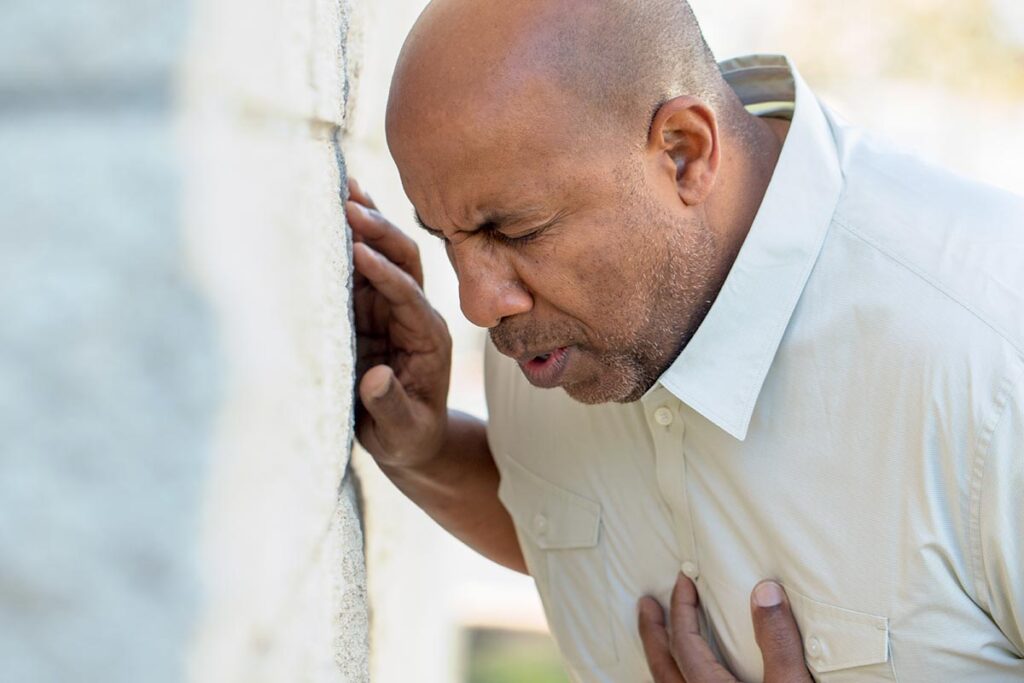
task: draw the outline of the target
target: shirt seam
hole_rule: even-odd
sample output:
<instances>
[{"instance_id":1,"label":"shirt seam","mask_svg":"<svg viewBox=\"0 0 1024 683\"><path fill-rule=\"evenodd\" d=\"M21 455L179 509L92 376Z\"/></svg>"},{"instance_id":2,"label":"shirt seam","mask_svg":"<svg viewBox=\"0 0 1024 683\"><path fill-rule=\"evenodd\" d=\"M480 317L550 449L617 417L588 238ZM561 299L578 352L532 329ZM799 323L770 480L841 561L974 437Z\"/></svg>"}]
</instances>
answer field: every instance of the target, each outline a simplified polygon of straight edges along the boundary
<instances>
[{"instance_id":1,"label":"shirt seam","mask_svg":"<svg viewBox=\"0 0 1024 683\"><path fill-rule=\"evenodd\" d=\"M838 216L834 216L833 221L849 233L908 271L969 313L976 319L987 327L1014 350L1019 356L1024 354L1024 348L1008 334L987 318L922 271L882 246L861 232L844 222Z\"/></svg>"},{"instance_id":2,"label":"shirt seam","mask_svg":"<svg viewBox=\"0 0 1024 683\"><path fill-rule=\"evenodd\" d=\"M991 596L985 580L985 561L983 549L981 512L984 489L986 466L992 456L993 436L1009 412L1011 402L1009 398L1013 389L1017 384L1024 373L1024 357L1017 356L1018 366L1014 372L1004 378L998 394L992 418L985 424L979 437L971 472L969 511L968 540L971 556L971 568L974 588L978 603L989 615L992 611Z\"/></svg>"}]
</instances>

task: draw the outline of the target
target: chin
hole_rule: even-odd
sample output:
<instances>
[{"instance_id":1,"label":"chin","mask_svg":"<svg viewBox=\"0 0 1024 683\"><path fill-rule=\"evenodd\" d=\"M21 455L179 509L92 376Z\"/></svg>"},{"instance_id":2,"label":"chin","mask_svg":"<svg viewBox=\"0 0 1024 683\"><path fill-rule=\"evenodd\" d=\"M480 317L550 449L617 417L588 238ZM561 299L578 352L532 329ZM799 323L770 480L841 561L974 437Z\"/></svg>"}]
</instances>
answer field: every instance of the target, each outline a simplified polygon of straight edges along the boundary
<instances>
[{"instance_id":1,"label":"chin","mask_svg":"<svg viewBox=\"0 0 1024 683\"><path fill-rule=\"evenodd\" d=\"M607 403L631 403L640 399L649 388L634 381L630 381L625 378L605 375L592 381L566 385L562 388L571 398L578 402L589 405L595 405Z\"/></svg>"}]
</instances>

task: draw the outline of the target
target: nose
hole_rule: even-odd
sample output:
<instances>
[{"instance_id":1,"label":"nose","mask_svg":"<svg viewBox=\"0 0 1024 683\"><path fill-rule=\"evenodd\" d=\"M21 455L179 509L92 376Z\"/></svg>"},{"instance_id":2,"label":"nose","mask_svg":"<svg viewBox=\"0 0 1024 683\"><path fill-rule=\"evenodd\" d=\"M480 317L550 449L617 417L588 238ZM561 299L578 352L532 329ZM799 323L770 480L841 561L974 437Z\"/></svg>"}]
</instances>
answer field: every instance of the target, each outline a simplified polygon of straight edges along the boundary
<instances>
[{"instance_id":1,"label":"nose","mask_svg":"<svg viewBox=\"0 0 1024 683\"><path fill-rule=\"evenodd\" d=\"M522 282L511 261L489 246L461 248L452 248L451 258L459 281L459 292L461 309L468 320L479 327L488 328L497 326L503 318L527 312L533 308L533 297Z\"/></svg>"}]
</instances>

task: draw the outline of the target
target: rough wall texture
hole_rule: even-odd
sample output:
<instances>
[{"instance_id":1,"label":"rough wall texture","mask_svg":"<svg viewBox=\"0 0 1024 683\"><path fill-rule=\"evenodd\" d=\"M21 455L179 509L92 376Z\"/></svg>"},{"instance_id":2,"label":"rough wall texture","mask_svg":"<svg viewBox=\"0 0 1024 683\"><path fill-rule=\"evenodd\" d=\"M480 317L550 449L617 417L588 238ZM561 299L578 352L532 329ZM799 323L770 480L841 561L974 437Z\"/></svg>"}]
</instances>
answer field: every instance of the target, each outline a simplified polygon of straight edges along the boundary
<instances>
[{"instance_id":1,"label":"rough wall texture","mask_svg":"<svg viewBox=\"0 0 1024 683\"><path fill-rule=\"evenodd\" d=\"M347 465L350 441L349 253L341 208L344 171L338 140L345 121L348 24L346 4L316 0L203 0L105 0L54 4L15 0L5 3L0 28L0 460L0 681L108 683L366 681L366 619L361 532Z\"/></svg>"},{"instance_id":2,"label":"rough wall texture","mask_svg":"<svg viewBox=\"0 0 1024 683\"><path fill-rule=\"evenodd\" d=\"M189 147L186 216L189 244L205 287L214 302L228 364L224 408L220 420L204 519L203 572L208 585L208 609L197 641L192 673L198 682L359 681L367 679L367 620L361 534L352 481L346 474L351 442L352 340L349 313L350 250L343 216L344 170L340 146L347 108L349 8L338 0L267 0L256 5L245 0L209 0L198 7L186 81L185 137Z\"/></svg>"}]
</instances>

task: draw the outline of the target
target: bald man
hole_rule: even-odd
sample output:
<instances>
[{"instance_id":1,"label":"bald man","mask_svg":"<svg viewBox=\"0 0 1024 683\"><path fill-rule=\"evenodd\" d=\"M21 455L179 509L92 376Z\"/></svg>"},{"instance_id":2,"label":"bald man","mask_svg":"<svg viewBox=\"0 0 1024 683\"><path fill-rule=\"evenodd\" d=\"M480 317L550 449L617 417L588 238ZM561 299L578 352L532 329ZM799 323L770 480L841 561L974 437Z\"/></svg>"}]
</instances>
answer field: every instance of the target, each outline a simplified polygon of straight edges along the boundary
<instances>
[{"instance_id":1,"label":"bald man","mask_svg":"<svg viewBox=\"0 0 1024 683\"><path fill-rule=\"evenodd\" d=\"M490 558L534 577L567 668L580 681L1010 681L1024 674L1024 201L933 169L844 124L817 99L785 57L748 57L717 65L688 6L680 0L519 0L434 0L411 32L396 69L387 116L388 143L421 227L440 238L459 280L462 312L489 333L486 366L489 421L485 423L446 409L451 346L444 322L425 300L418 251L355 184L347 208L354 233L359 367L358 438L396 485L449 531Z\"/></svg>"}]
</instances>

